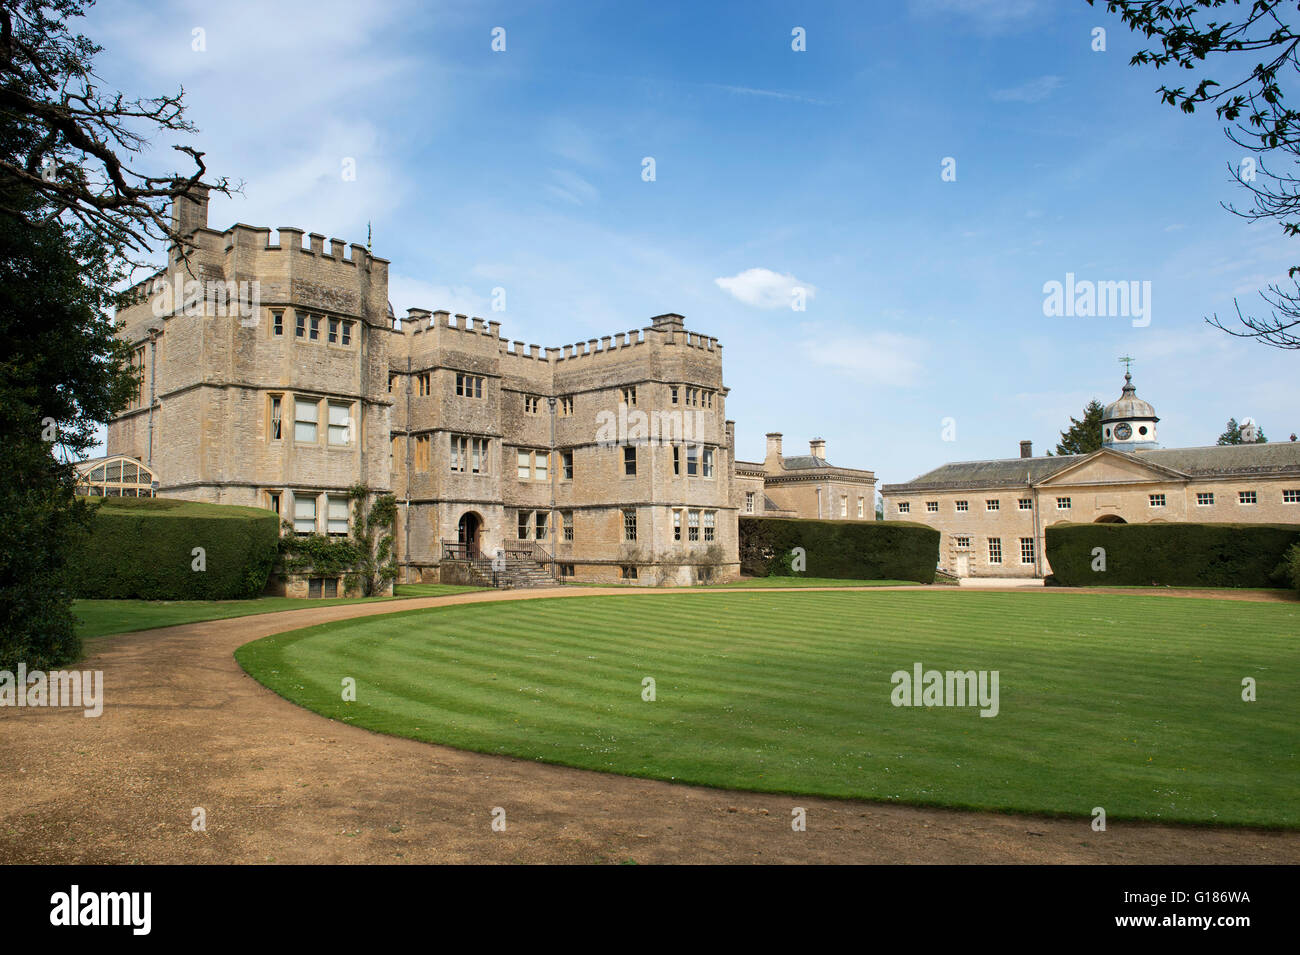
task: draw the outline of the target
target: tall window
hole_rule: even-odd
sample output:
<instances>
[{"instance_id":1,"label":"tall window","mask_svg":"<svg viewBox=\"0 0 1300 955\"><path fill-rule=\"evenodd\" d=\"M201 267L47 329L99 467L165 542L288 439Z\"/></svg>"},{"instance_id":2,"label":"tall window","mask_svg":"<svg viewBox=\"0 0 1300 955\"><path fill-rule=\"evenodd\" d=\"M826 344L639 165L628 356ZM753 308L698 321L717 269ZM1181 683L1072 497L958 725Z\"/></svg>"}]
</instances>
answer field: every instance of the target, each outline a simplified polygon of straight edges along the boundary
<instances>
[{"instance_id":1,"label":"tall window","mask_svg":"<svg viewBox=\"0 0 1300 955\"><path fill-rule=\"evenodd\" d=\"M627 509L622 512L624 529L624 541L637 541L637 515L635 509Z\"/></svg>"},{"instance_id":2,"label":"tall window","mask_svg":"<svg viewBox=\"0 0 1300 955\"><path fill-rule=\"evenodd\" d=\"M414 467L416 471L428 471L430 468L430 456L431 440L428 434L416 436L415 440Z\"/></svg>"},{"instance_id":3,"label":"tall window","mask_svg":"<svg viewBox=\"0 0 1300 955\"><path fill-rule=\"evenodd\" d=\"M270 398L270 438L273 440L279 440L282 436L282 396L273 394Z\"/></svg>"},{"instance_id":4,"label":"tall window","mask_svg":"<svg viewBox=\"0 0 1300 955\"><path fill-rule=\"evenodd\" d=\"M699 540L700 524L700 510L688 510L688 541L694 542Z\"/></svg>"},{"instance_id":5,"label":"tall window","mask_svg":"<svg viewBox=\"0 0 1300 955\"><path fill-rule=\"evenodd\" d=\"M301 313L296 313L295 318L295 338L305 338L306 316Z\"/></svg>"},{"instance_id":6,"label":"tall window","mask_svg":"<svg viewBox=\"0 0 1300 955\"><path fill-rule=\"evenodd\" d=\"M670 402L673 404L677 404L679 400L679 388L675 384L670 386Z\"/></svg>"},{"instance_id":7,"label":"tall window","mask_svg":"<svg viewBox=\"0 0 1300 955\"><path fill-rule=\"evenodd\" d=\"M681 540L682 524L682 512L676 509L672 511L673 529L673 538L676 542Z\"/></svg>"},{"instance_id":8,"label":"tall window","mask_svg":"<svg viewBox=\"0 0 1300 955\"><path fill-rule=\"evenodd\" d=\"M450 435L450 471L461 473L486 474L488 470L488 461L489 439L462 435Z\"/></svg>"},{"instance_id":9,"label":"tall window","mask_svg":"<svg viewBox=\"0 0 1300 955\"><path fill-rule=\"evenodd\" d=\"M544 511L537 511L535 525L535 540L545 540L547 536L547 530L548 512Z\"/></svg>"},{"instance_id":10,"label":"tall window","mask_svg":"<svg viewBox=\"0 0 1300 955\"><path fill-rule=\"evenodd\" d=\"M715 532L716 512L711 510L707 510L703 512L703 525L704 541L709 542L715 540Z\"/></svg>"},{"instance_id":11,"label":"tall window","mask_svg":"<svg viewBox=\"0 0 1300 955\"><path fill-rule=\"evenodd\" d=\"M344 496L328 495L327 500L327 533L331 536L346 536L348 532L348 498Z\"/></svg>"},{"instance_id":12,"label":"tall window","mask_svg":"<svg viewBox=\"0 0 1300 955\"><path fill-rule=\"evenodd\" d=\"M351 344L353 322L349 321L343 321L341 325L341 344L347 346Z\"/></svg>"},{"instance_id":13,"label":"tall window","mask_svg":"<svg viewBox=\"0 0 1300 955\"><path fill-rule=\"evenodd\" d=\"M697 476L699 469L699 454L700 448L696 445L689 445L686 447L687 469L687 476Z\"/></svg>"},{"instance_id":14,"label":"tall window","mask_svg":"<svg viewBox=\"0 0 1300 955\"><path fill-rule=\"evenodd\" d=\"M339 446L345 446L351 444L351 405L345 403L329 402L328 441L330 445Z\"/></svg>"},{"instance_id":15,"label":"tall window","mask_svg":"<svg viewBox=\"0 0 1300 955\"><path fill-rule=\"evenodd\" d=\"M327 341L332 344L337 344L339 335L339 320L331 317L328 321L328 326Z\"/></svg>"},{"instance_id":16,"label":"tall window","mask_svg":"<svg viewBox=\"0 0 1300 955\"><path fill-rule=\"evenodd\" d=\"M320 326L321 320L320 316L309 316L309 339L313 341L319 340L320 334Z\"/></svg>"},{"instance_id":17,"label":"tall window","mask_svg":"<svg viewBox=\"0 0 1300 955\"><path fill-rule=\"evenodd\" d=\"M572 511L561 511L562 523L562 529L563 541L574 541L574 516Z\"/></svg>"},{"instance_id":18,"label":"tall window","mask_svg":"<svg viewBox=\"0 0 1300 955\"><path fill-rule=\"evenodd\" d=\"M573 461L573 450L562 450L560 454L562 469L561 477L565 480L572 480L574 472Z\"/></svg>"},{"instance_id":19,"label":"tall window","mask_svg":"<svg viewBox=\"0 0 1300 955\"><path fill-rule=\"evenodd\" d=\"M532 516L531 512L525 511L519 511L517 522L517 538L520 540L527 540L530 535Z\"/></svg>"},{"instance_id":20,"label":"tall window","mask_svg":"<svg viewBox=\"0 0 1300 955\"><path fill-rule=\"evenodd\" d=\"M989 538L988 542L989 554L989 564L1001 564L1002 560L1001 542L999 538Z\"/></svg>"},{"instance_id":21,"label":"tall window","mask_svg":"<svg viewBox=\"0 0 1300 955\"><path fill-rule=\"evenodd\" d=\"M294 495L294 533L301 535L309 535L316 532L316 514L317 502L315 497Z\"/></svg>"},{"instance_id":22,"label":"tall window","mask_svg":"<svg viewBox=\"0 0 1300 955\"><path fill-rule=\"evenodd\" d=\"M1034 538L1030 537L1026 538L1020 538L1021 560L1021 564L1033 564L1035 561L1035 545Z\"/></svg>"},{"instance_id":23,"label":"tall window","mask_svg":"<svg viewBox=\"0 0 1300 955\"><path fill-rule=\"evenodd\" d=\"M840 507L839 509L841 518L847 518L847 506L848 498L846 495L842 495L840 499Z\"/></svg>"},{"instance_id":24,"label":"tall window","mask_svg":"<svg viewBox=\"0 0 1300 955\"><path fill-rule=\"evenodd\" d=\"M714 476L714 449L710 448L704 448L702 452L702 476L707 478Z\"/></svg>"},{"instance_id":25,"label":"tall window","mask_svg":"<svg viewBox=\"0 0 1300 955\"><path fill-rule=\"evenodd\" d=\"M137 373L136 405L142 407L145 403L145 377L146 353L145 347L141 346L134 351L132 365Z\"/></svg>"},{"instance_id":26,"label":"tall window","mask_svg":"<svg viewBox=\"0 0 1300 955\"><path fill-rule=\"evenodd\" d=\"M272 332L274 336L282 336L284 329L284 315L283 311L272 311Z\"/></svg>"},{"instance_id":27,"label":"tall window","mask_svg":"<svg viewBox=\"0 0 1300 955\"><path fill-rule=\"evenodd\" d=\"M633 476L637 473L636 450L635 446L627 446L623 448L624 476Z\"/></svg>"},{"instance_id":28,"label":"tall window","mask_svg":"<svg viewBox=\"0 0 1300 955\"><path fill-rule=\"evenodd\" d=\"M753 513L755 505L755 492L746 492L745 499L745 509L746 513Z\"/></svg>"},{"instance_id":29,"label":"tall window","mask_svg":"<svg viewBox=\"0 0 1300 955\"><path fill-rule=\"evenodd\" d=\"M672 445L672 459L673 473L675 476L680 475L680 445Z\"/></svg>"},{"instance_id":30,"label":"tall window","mask_svg":"<svg viewBox=\"0 0 1300 955\"><path fill-rule=\"evenodd\" d=\"M314 444L318 442L317 431L319 419L319 405L317 401L298 398L295 402L295 442Z\"/></svg>"},{"instance_id":31,"label":"tall window","mask_svg":"<svg viewBox=\"0 0 1300 955\"><path fill-rule=\"evenodd\" d=\"M428 396L431 392L431 376L429 372L425 372L417 375L417 392L418 396Z\"/></svg>"},{"instance_id":32,"label":"tall window","mask_svg":"<svg viewBox=\"0 0 1300 955\"><path fill-rule=\"evenodd\" d=\"M267 491L268 508L274 512L278 517L281 513L281 492L277 491Z\"/></svg>"}]
</instances>

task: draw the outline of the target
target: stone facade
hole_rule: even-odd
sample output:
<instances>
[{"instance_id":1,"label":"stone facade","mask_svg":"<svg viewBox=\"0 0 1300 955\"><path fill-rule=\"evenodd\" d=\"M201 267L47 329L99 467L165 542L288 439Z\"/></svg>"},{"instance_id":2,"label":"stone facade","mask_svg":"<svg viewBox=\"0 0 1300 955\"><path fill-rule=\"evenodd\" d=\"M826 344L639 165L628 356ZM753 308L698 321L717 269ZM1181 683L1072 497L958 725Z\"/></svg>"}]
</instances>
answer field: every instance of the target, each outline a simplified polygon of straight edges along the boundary
<instances>
[{"instance_id":1,"label":"stone facade","mask_svg":"<svg viewBox=\"0 0 1300 955\"><path fill-rule=\"evenodd\" d=\"M716 339L686 329L682 315L660 315L642 329L546 349L502 337L498 322L413 308L399 324L387 303L387 262L361 247L311 234L306 248L300 228L271 229L236 225L222 233L208 228L206 194L177 202L173 221L196 245L186 264L173 249L167 269L138 286L138 300L118 315L144 375L137 403L108 423L107 452L140 460L156 475L161 496L271 507L300 533L347 534L349 488L358 485L398 498L397 552L403 581L437 579L447 558L526 552L572 579L650 584L726 579L739 572L731 422L726 421L721 346ZM231 309L211 288L234 294L246 286L257 291L252 307Z\"/></svg>"},{"instance_id":2,"label":"stone facade","mask_svg":"<svg viewBox=\"0 0 1300 955\"><path fill-rule=\"evenodd\" d=\"M904 484L882 486L886 519L921 522L941 531L939 568L962 577L1041 577L1051 572L1045 557L1045 529L1055 523L1111 522L1300 523L1300 444L1292 442L1176 449L1153 447L1155 416L1147 404L1136 417L1126 403L1133 397L1128 383L1122 398L1111 406L1103 423L1104 446L1092 454L1033 457L1028 442L1021 442L1021 458L948 464ZM1143 442L1143 446L1124 446L1110 439L1116 426L1133 418L1149 426L1145 433L1133 425L1121 431L1125 438Z\"/></svg>"},{"instance_id":3,"label":"stone facade","mask_svg":"<svg viewBox=\"0 0 1300 955\"><path fill-rule=\"evenodd\" d=\"M875 476L872 471L838 467L827 462L824 439L810 440L810 454L801 456L783 456L781 433L766 434L767 445L764 463L737 461L736 466L736 504L741 515L827 520L875 520Z\"/></svg>"}]
</instances>

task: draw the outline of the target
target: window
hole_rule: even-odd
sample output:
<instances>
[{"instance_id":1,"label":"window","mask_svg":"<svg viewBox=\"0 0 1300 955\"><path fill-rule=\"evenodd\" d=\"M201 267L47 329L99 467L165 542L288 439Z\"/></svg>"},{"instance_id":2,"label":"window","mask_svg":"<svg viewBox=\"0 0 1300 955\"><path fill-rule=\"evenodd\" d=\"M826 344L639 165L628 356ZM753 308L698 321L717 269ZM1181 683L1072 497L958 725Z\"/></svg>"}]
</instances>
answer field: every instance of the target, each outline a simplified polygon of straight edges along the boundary
<instances>
[{"instance_id":1,"label":"window","mask_svg":"<svg viewBox=\"0 0 1300 955\"><path fill-rule=\"evenodd\" d=\"M755 492L746 492L745 497L745 509L746 513L754 513L755 499Z\"/></svg>"},{"instance_id":2,"label":"window","mask_svg":"<svg viewBox=\"0 0 1300 955\"><path fill-rule=\"evenodd\" d=\"M635 509L627 509L622 512L624 529L624 541L637 541L637 515Z\"/></svg>"},{"instance_id":3,"label":"window","mask_svg":"<svg viewBox=\"0 0 1300 955\"><path fill-rule=\"evenodd\" d=\"M904 502L898 502L898 513L910 513L910 502L902 501Z\"/></svg>"},{"instance_id":4,"label":"window","mask_svg":"<svg viewBox=\"0 0 1300 955\"><path fill-rule=\"evenodd\" d=\"M294 495L294 533L301 535L309 535L316 532L316 514L317 502L315 497Z\"/></svg>"},{"instance_id":5,"label":"window","mask_svg":"<svg viewBox=\"0 0 1300 955\"><path fill-rule=\"evenodd\" d=\"M331 317L328 321L328 326L327 341L332 344L337 344L339 335L339 320Z\"/></svg>"},{"instance_id":6,"label":"window","mask_svg":"<svg viewBox=\"0 0 1300 955\"><path fill-rule=\"evenodd\" d=\"M688 541L694 542L699 540L700 526L700 510L688 510Z\"/></svg>"},{"instance_id":7,"label":"window","mask_svg":"<svg viewBox=\"0 0 1300 955\"><path fill-rule=\"evenodd\" d=\"M1032 510L1032 498L1022 498L1018 500L1018 506L1019 510Z\"/></svg>"},{"instance_id":8,"label":"window","mask_svg":"<svg viewBox=\"0 0 1300 955\"><path fill-rule=\"evenodd\" d=\"M313 400L295 399L295 442L313 444L317 443L317 429L319 418L319 403Z\"/></svg>"},{"instance_id":9,"label":"window","mask_svg":"<svg viewBox=\"0 0 1300 955\"><path fill-rule=\"evenodd\" d=\"M574 401L573 396L562 396L559 400L559 416L564 417L571 416L574 412Z\"/></svg>"},{"instance_id":10,"label":"window","mask_svg":"<svg viewBox=\"0 0 1300 955\"><path fill-rule=\"evenodd\" d=\"M308 338L313 341L319 340L320 332L320 324L321 320L320 316L309 316L310 331Z\"/></svg>"},{"instance_id":11,"label":"window","mask_svg":"<svg viewBox=\"0 0 1300 955\"><path fill-rule=\"evenodd\" d=\"M988 542L989 556L989 564L1001 564L1002 560L1001 545L1000 538L989 538Z\"/></svg>"},{"instance_id":12,"label":"window","mask_svg":"<svg viewBox=\"0 0 1300 955\"><path fill-rule=\"evenodd\" d=\"M687 476L697 476L698 472L699 446L688 445L686 449L687 465Z\"/></svg>"},{"instance_id":13,"label":"window","mask_svg":"<svg viewBox=\"0 0 1300 955\"><path fill-rule=\"evenodd\" d=\"M145 404L145 377L144 373L146 361L144 345L134 350L131 367L137 372L135 405L140 406Z\"/></svg>"},{"instance_id":14,"label":"window","mask_svg":"<svg viewBox=\"0 0 1300 955\"><path fill-rule=\"evenodd\" d=\"M281 492L277 491L267 491L268 508L274 512L278 516L281 512Z\"/></svg>"},{"instance_id":15,"label":"window","mask_svg":"<svg viewBox=\"0 0 1300 955\"><path fill-rule=\"evenodd\" d=\"M685 404L688 406L696 406L698 403L698 389L691 387L686 387L685 392Z\"/></svg>"},{"instance_id":16,"label":"window","mask_svg":"<svg viewBox=\"0 0 1300 955\"><path fill-rule=\"evenodd\" d=\"M673 541L679 541L682 539L682 512L679 510L672 510L673 528Z\"/></svg>"},{"instance_id":17,"label":"window","mask_svg":"<svg viewBox=\"0 0 1300 955\"><path fill-rule=\"evenodd\" d=\"M680 475L680 445L673 445L672 450L673 474L676 476Z\"/></svg>"},{"instance_id":18,"label":"window","mask_svg":"<svg viewBox=\"0 0 1300 955\"><path fill-rule=\"evenodd\" d=\"M637 568L631 565L622 565L620 568L622 579L629 580L634 580L638 579Z\"/></svg>"},{"instance_id":19,"label":"window","mask_svg":"<svg viewBox=\"0 0 1300 955\"><path fill-rule=\"evenodd\" d=\"M327 531L330 536L346 536L348 532L348 497L329 495L327 499Z\"/></svg>"},{"instance_id":20,"label":"window","mask_svg":"<svg viewBox=\"0 0 1300 955\"><path fill-rule=\"evenodd\" d=\"M463 397L481 398L483 394L483 377L457 372L456 377L456 395Z\"/></svg>"},{"instance_id":21,"label":"window","mask_svg":"<svg viewBox=\"0 0 1300 955\"><path fill-rule=\"evenodd\" d=\"M670 403L677 404L679 400L679 388L675 385L670 386Z\"/></svg>"},{"instance_id":22,"label":"window","mask_svg":"<svg viewBox=\"0 0 1300 955\"><path fill-rule=\"evenodd\" d=\"M547 536L548 518L548 512L544 511L537 511L535 514L535 540L545 540Z\"/></svg>"},{"instance_id":23,"label":"window","mask_svg":"<svg viewBox=\"0 0 1300 955\"><path fill-rule=\"evenodd\" d=\"M637 401L637 394L635 386L621 388L621 402L629 406L635 406Z\"/></svg>"},{"instance_id":24,"label":"window","mask_svg":"<svg viewBox=\"0 0 1300 955\"><path fill-rule=\"evenodd\" d=\"M527 540L530 535L530 529L532 521L532 517L531 512L523 511L519 511L517 522L517 538L520 540Z\"/></svg>"},{"instance_id":25,"label":"window","mask_svg":"<svg viewBox=\"0 0 1300 955\"><path fill-rule=\"evenodd\" d=\"M1166 504L1166 497L1164 493L1149 494L1149 506L1154 507L1164 507Z\"/></svg>"},{"instance_id":26,"label":"window","mask_svg":"<svg viewBox=\"0 0 1300 955\"><path fill-rule=\"evenodd\" d=\"M572 480L574 472L573 461L573 450L562 450L560 454L562 469L561 477L565 480Z\"/></svg>"},{"instance_id":27,"label":"window","mask_svg":"<svg viewBox=\"0 0 1300 955\"><path fill-rule=\"evenodd\" d=\"M564 511L561 513L562 519L562 536L565 541L574 541L574 520L572 511Z\"/></svg>"},{"instance_id":28,"label":"window","mask_svg":"<svg viewBox=\"0 0 1300 955\"><path fill-rule=\"evenodd\" d=\"M538 414L540 410L540 406L541 398L537 396L524 395L524 410L525 414L534 415Z\"/></svg>"},{"instance_id":29,"label":"window","mask_svg":"<svg viewBox=\"0 0 1300 955\"><path fill-rule=\"evenodd\" d=\"M969 550L971 545L971 540L969 536L959 535L954 538L954 543L957 548L961 550Z\"/></svg>"},{"instance_id":30,"label":"window","mask_svg":"<svg viewBox=\"0 0 1300 955\"><path fill-rule=\"evenodd\" d=\"M1056 507L1058 511L1070 510L1072 505L1072 499L1069 497L1056 497Z\"/></svg>"},{"instance_id":31,"label":"window","mask_svg":"<svg viewBox=\"0 0 1300 955\"><path fill-rule=\"evenodd\" d=\"M351 444L351 405L345 403L329 402L328 443L335 446L346 446Z\"/></svg>"},{"instance_id":32,"label":"window","mask_svg":"<svg viewBox=\"0 0 1300 955\"><path fill-rule=\"evenodd\" d=\"M710 448L704 448L702 454L702 477L713 477L714 473L714 449Z\"/></svg>"},{"instance_id":33,"label":"window","mask_svg":"<svg viewBox=\"0 0 1300 955\"><path fill-rule=\"evenodd\" d=\"M431 439L429 435L417 435L415 440L414 468L418 471L428 471L430 468L430 457Z\"/></svg>"},{"instance_id":34,"label":"window","mask_svg":"<svg viewBox=\"0 0 1300 955\"><path fill-rule=\"evenodd\" d=\"M341 343L343 346L347 346L351 344L352 327L353 323L349 321L343 321L341 327Z\"/></svg>"},{"instance_id":35,"label":"window","mask_svg":"<svg viewBox=\"0 0 1300 955\"><path fill-rule=\"evenodd\" d=\"M1282 496L1283 503L1300 503L1300 489L1283 489Z\"/></svg>"},{"instance_id":36,"label":"window","mask_svg":"<svg viewBox=\"0 0 1300 955\"><path fill-rule=\"evenodd\" d=\"M937 513L939 510L939 501L926 501L926 507L927 513ZM862 511L862 498L859 498L859 517L863 516Z\"/></svg>"},{"instance_id":37,"label":"window","mask_svg":"<svg viewBox=\"0 0 1300 955\"><path fill-rule=\"evenodd\" d=\"M1027 538L1020 538L1021 564L1028 564L1032 565L1035 561L1035 542L1033 537Z\"/></svg>"},{"instance_id":38,"label":"window","mask_svg":"<svg viewBox=\"0 0 1300 955\"><path fill-rule=\"evenodd\" d=\"M1000 506L1000 501L997 499L986 500L986 510L990 512L999 510Z\"/></svg>"},{"instance_id":39,"label":"window","mask_svg":"<svg viewBox=\"0 0 1300 955\"><path fill-rule=\"evenodd\" d=\"M623 454L624 472L625 476L634 476L637 472L636 448L632 446L627 446L623 448Z\"/></svg>"},{"instance_id":40,"label":"window","mask_svg":"<svg viewBox=\"0 0 1300 955\"><path fill-rule=\"evenodd\" d=\"M1239 491L1239 504L1246 505L1253 505L1257 503L1257 496L1256 491L1252 490L1247 491Z\"/></svg>"},{"instance_id":41,"label":"window","mask_svg":"<svg viewBox=\"0 0 1300 955\"><path fill-rule=\"evenodd\" d=\"M489 439L462 435L450 435L450 471L458 473L486 474L488 470L488 461Z\"/></svg>"},{"instance_id":42,"label":"window","mask_svg":"<svg viewBox=\"0 0 1300 955\"><path fill-rule=\"evenodd\" d=\"M417 375L417 392L419 396L427 396L431 394L431 378L430 373L426 372Z\"/></svg>"},{"instance_id":43,"label":"window","mask_svg":"<svg viewBox=\"0 0 1300 955\"><path fill-rule=\"evenodd\" d=\"M296 314L295 329L295 337L302 338L305 336L306 320L306 315L299 313Z\"/></svg>"},{"instance_id":44,"label":"window","mask_svg":"<svg viewBox=\"0 0 1300 955\"><path fill-rule=\"evenodd\" d=\"M1196 504L1199 506L1212 506L1214 503L1214 492L1197 492L1196 497Z\"/></svg>"},{"instance_id":45,"label":"window","mask_svg":"<svg viewBox=\"0 0 1300 955\"><path fill-rule=\"evenodd\" d=\"M390 373L388 377L388 385L387 389L390 395L393 391L394 382L397 376Z\"/></svg>"},{"instance_id":46,"label":"window","mask_svg":"<svg viewBox=\"0 0 1300 955\"><path fill-rule=\"evenodd\" d=\"M848 499L846 495L842 495L840 499L840 518L847 518L847 505Z\"/></svg>"},{"instance_id":47,"label":"window","mask_svg":"<svg viewBox=\"0 0 1300 955\"><path fill-rule=\"evenodd\" d=\"M284 329L283 319L284 315L283 311L272 311L272 334L275 336L282 336Z\"/></svg>"},{"instance_id":48,"label":"window","mask_svg":"<svg viewBox=\"0 0 1300 955\"><path fill-rule=\"evenodd\" d=\"M575 565L571 563L561 563L559 566L559 571L561 578L573 578L575 575Z\"/></svg>"},{"instance_id":49,"label":"window","mask_svg":"<svg viewBox=\"0 0 1300 955\"><path fill-rule=\"evenodd\" d=\"M959 500L955 502L955 510L958 512L964 512L968 511L968 502L965 500Z\"/></svg>"},{"instance_id":50,"label":"window","mask_svg":"<svg viewBox=\"0 0 1300 955\"><path fill-rule=\"evenodd\" d=\"M549 453L544 451L535 451L520 449L517 453L517 476L519 480L526 481L530 480L541 481L547 481L548 475Z\"/></svg>"},{"instance_id":51,"label":"window","mask_svg":"<svg viewBox=\"0 0 1300 955\"><path fill-rule=\"evenodd\" d=\"M709 510L703 512L703 523L704 541L709 542L713 541L715 537L716 511Z\"/></svg>"},{"instance_id":52,"label":"window","mask_svg":"<svg viewBox=\"0 0 1300 955\"><path fill-rule=\"evenodd\" d=\"M389 467L391 473L396 470L396 464L398 460L398 454L401 438L398 436L393 436L390 442Z\"/></svg>"},{"instance_id":53,"label":"window","mask_svg":"<svg viewBox=\"0 0 1300 955\"><path fill-rule=\"evenodd\" d=\"M282 396L273 394L270 398L270 439L275 440L281 439L282 435Z\"/></svg>"}]
</instances>

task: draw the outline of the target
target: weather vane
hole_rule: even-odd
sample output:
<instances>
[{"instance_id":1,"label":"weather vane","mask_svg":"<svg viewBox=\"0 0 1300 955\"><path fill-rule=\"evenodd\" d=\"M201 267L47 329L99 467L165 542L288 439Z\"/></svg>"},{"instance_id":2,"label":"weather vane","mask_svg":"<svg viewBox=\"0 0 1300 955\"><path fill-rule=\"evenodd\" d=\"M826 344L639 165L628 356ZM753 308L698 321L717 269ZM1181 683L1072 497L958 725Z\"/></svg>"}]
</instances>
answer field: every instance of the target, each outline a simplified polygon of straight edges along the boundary
<instances>
[{"instance_id":1,"label":"weather vane","mask_svg":"<svg viewBox=\"0 0 1300 955\"><path fill-rule=\"evenodd\" d=\"M1126 368L1126 375L1131 374L1131 364L1134 359L1128 356L1124 356L1118 359L1120 362L1125 364Z\"/></svg>"}]
</instances>

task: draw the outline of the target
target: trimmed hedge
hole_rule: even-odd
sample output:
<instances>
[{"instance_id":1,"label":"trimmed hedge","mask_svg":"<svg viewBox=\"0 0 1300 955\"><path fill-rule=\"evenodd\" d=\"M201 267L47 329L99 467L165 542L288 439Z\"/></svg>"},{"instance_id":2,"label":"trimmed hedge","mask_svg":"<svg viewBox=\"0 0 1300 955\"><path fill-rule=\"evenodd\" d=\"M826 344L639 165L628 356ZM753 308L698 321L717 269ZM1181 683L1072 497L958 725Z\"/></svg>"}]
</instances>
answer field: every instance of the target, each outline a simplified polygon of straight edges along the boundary
<instances>
[{"instance_id":1,"label":"trimmed hedge","mask_svg":"<svg viewBox=\"0 0 1300 955\"><path fill-rule=\"evenodd\" d=\"M826 521L795 519L741 517L739 521L740 572L753 576L791 576L790 557L794 547L803 547L807 563L801 575L812 577L871 580L876 579L911 580L932 584L938 560L940 533L936 529L917 523L894 521Z\"/></svg>"},{"instance_id":2,"label":"trimmed hedge","mask_svg":"<svg viewBox=\"0 0 1300 955\"><path fill-rule=\"evenodd\" d=\"M97 502L89 533L70 559L69 578L75 597L88 598L171 600L215 600L248 598L262 595L277 554L279 523L275 513L260 508L210 504L162 498L107 498ZM204 549L205 570L193 570L196 546Z\"/></svg>"},{"instance_id":3,"label":"trimmed hedge","mask_svg":"<svg viewBox=\"0 0 1300 955\"><path fill-rule=\"evenodd\" d=\"M1052 568L1052 583L1067 586L1137 585L1226 587L1249 588L1285 586L1289 582L1285 562L1288 549L1300 541L1300 524L1232 524L1204 523L1092 524L1057 524L1046 528L1046 556ZM1105 570L1093 571L1094 549L1104 548Z\"/></svg>"}]
</instances>

